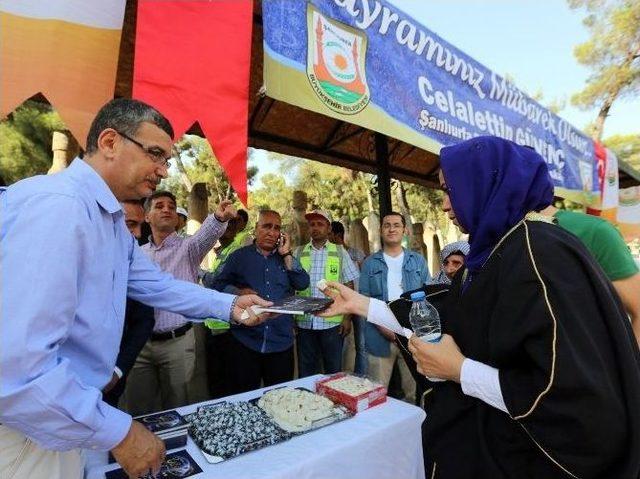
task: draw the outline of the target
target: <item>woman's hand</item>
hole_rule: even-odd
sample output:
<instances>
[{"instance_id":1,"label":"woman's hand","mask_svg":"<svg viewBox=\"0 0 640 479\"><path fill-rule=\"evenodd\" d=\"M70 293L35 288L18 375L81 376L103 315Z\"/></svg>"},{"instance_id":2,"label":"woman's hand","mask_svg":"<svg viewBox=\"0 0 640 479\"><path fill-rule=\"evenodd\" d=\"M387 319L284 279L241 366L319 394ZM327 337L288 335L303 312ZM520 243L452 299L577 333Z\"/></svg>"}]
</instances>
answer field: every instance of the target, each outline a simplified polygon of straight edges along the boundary
<instances>
[{"instance_id":1,"label":"woman's hand","mask_svg":"<svg viewBox=\"0 0 640 479\"><path fill-rule=\"evenodd\" d=\"M352 289L340 283L336 282L327 281L325 288L320 290L326 295L334 300L330 307L317 314L323 317L328 317L337 315L352 314L366 317L368 313L369 303L369 298L360 294Z\"/></svg>"},{"instance_id":2,"label":"woman's hand","mask_svg":"<svg viewBox=\"0 0 640 479\"><path fill-rule=\"evenodd\" d=\"M465 358L458 347L451 335L444 334L439 342L424 342L414 334L409 341L409 349L417 365L418 372L429 378L436 378L455 381L459 383L462 364Z\"/></svg>"}]
</instances>

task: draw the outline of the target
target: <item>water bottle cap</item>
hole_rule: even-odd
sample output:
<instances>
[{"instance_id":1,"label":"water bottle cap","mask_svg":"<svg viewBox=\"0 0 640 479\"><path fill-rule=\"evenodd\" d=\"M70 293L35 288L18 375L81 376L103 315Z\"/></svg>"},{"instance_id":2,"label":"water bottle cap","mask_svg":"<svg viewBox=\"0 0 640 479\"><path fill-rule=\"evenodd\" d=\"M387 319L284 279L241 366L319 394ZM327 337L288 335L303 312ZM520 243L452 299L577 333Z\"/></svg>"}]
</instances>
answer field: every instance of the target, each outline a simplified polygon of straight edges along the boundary
<instances>
[{"instance_id":1,"label":"water bottle cap","mask_svg":"<svg viewBox=\"0 0 640 479\"><path fill-rule=\"evenodd\" d=\"M426 298L425 292L423 291L417 291L411 294L411 300L414 301L418 301L422 300Z\"/></svg>"}]
</instances>

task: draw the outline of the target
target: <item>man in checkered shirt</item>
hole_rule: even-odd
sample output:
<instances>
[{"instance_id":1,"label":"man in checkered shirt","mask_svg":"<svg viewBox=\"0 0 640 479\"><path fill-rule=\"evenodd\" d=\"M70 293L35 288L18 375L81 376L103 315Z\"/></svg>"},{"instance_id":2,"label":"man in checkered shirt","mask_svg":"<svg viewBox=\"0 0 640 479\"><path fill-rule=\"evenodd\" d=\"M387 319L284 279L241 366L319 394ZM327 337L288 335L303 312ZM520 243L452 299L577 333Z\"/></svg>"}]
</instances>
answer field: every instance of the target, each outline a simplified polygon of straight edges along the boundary
<instances>
[{"instance_id":1,"label":"man in checkered shirt","mask_svg":"<svg viewBox=\"0 0 640 479\"><path fill-rule=\"evenodd\" d=\"M354 280L358 278L360 272L344 247L329 242L329 235L331 231L331 218L328 212L316 209L304 216L308 222L311 242L296 249L295 256L310 276L310 290L301 294L313 297L326 297L317 287L317 282L321 279L338 281L352 288ZM302 316L297 316L296 321L298 329L297 344L299 377L304 377L322 372L329 374L341 371L344 339L352 329L351 316L347 315L341 318L325 318L309 314Z\"/></svg>"},{"instance_id":2,"label":"man in checkered shirt","mask_svg":"<svg viewBox=\"0 0 640 479\"><path fill-rule=\"evenodd\" d=\"M125 393L129 412L134 416L159 410L176 408L188 404L187 384L193 376L195 365L195 337L191 322L181 315L156 309L154 330L150 339L140 353L130 374ZM146 220L150 224L152 232L149 243L142 246L142 250L165 271L180 279L196 283L201 262L224 232L228 221L237 214L231 202L227 200L220 203L215 212L207 217L198 231L192 236L181 237L175 232L178 221L177 207L174 195L166 191L157 191L145 203Z\"/></svg>"}]
</instances>

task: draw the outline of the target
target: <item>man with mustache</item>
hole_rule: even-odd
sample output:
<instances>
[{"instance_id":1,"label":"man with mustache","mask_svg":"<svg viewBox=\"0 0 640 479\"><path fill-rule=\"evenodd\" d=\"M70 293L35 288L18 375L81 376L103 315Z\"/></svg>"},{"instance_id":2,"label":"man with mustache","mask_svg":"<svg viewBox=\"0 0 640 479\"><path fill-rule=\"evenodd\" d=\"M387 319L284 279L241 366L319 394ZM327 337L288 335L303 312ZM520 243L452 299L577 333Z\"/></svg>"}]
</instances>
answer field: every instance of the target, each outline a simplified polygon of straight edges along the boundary
<instances>
[{"instance_id":1,"label":"man with mustache","mask_svg":"<svg viewBox=\"0 0 640 479\"><path fill-rule=\"evenodd\" d=\"M78 479L83 477L82 449L110 451L131 478L158 472L165 455L164 443L131 416L103 402L101 391L112 378L122 334L127 296L148 305L196 318L215 317L254 326L266 318L254 316L249 305L271 305L254 294L240 297L209 290L175 278L161 270L143 254L126 226L120 202L148 197L154 192L158 180L167 176L174 132L168 120L154 108L137 100L116 99L103 106L89 128L84 159L76 158L68 168L58 174L31 178L13 184L0 197L0 361L0 476L15 479ZM251 316L242 321L244 310Z\"/></svg>"}]
</instances>

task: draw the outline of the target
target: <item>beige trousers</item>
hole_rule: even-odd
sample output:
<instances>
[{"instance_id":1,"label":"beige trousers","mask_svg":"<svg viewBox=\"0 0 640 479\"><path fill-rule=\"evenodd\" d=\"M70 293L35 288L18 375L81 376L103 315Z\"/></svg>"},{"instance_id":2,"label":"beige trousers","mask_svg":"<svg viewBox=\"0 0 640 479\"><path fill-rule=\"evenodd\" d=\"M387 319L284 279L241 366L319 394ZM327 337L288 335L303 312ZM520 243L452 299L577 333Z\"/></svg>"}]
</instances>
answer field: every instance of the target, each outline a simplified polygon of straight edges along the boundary
<instances>
[{"instance_id":1,"label":"beige trousers","mask_svg":"<svg viewBox=\"0 0 640 479\"><path fill-rule=\"evenodd\" d=\"M167 409L172 409L189 404L187 383L193 378L195 363L195 340L193 328L184 335L180 337L163 341L148 341L140 353L133 368L129 374L124 394L126 410L134 416L145 414Z\"/></svg>"},{"instance_id":2,"label":"beige trousers","mask_svg":"<svg viewBox=\"0 0 640 479\"><path fill-rule=\"evenodd\" d=\"M368 374L374 380L388 387L392 373L394 364L397 360L400 373L402 388L405 394L405 401L409 402L413 404L415 400L416 388L416 384L396 343L390 343L390 355L387 357L378 357L368 353Z\"/></svg>"},{"instance_id":3,"label":"beige trousers","mask_svg":"<svg viewBox=\"0 0 640 479\"><path fill-rule=\"evenodd\" d=\"M42 449L21 433L0 424L0 479L82 479L84 471L84 462L79 451L75 450L61 452Z\"/></svg>"}]
</instances>

